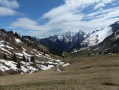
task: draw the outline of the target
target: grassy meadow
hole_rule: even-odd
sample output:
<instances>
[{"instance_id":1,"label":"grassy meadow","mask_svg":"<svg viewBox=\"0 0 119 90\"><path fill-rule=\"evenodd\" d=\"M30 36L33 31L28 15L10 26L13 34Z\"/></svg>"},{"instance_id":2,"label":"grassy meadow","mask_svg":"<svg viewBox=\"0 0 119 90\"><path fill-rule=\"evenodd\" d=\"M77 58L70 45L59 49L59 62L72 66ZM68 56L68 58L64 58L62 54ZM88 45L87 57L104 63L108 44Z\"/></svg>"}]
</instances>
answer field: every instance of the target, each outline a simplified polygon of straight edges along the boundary
<instances>
[{"instance_id":1,"label":"grassy meadow","mask_svg":"<svg viewBox=\"0 0 119 90\"><path fill-rule=\"evenodd\" d=\"M0 79L0 90L119 90L119 55L117 54L113 55L97 56L90 57L86 57L78 58L80 57L70 58L65 58L65 60L63 61L69 62L72 64L68 66L63 68L62 71L63 72L56 72L56 70L54 69L49 70L45 71L41 71L36 73L31 74L17 75L1 76Z\"/></svg>"}]
</instances>

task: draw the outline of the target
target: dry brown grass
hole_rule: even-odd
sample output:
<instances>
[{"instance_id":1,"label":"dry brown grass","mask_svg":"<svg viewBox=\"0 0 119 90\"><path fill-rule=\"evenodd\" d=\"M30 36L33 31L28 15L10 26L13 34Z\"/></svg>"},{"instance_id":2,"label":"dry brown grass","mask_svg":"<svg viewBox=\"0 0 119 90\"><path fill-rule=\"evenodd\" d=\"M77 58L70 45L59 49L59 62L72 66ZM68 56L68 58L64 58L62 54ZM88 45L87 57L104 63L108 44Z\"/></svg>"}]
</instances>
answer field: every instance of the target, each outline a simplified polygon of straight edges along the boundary
<instances>
[{"instance_id":1,"label":"dry brown grass","mask_svg":"<svg viewBox=\"0 0 119 90\"><path fill-rule=\"evenodd\" d=\"M32 74L19 75L15 75L0 77L0 90L119 90L119 55L113 55L115 56L109 55L105 56L95 57L75 58L67 58L70 62L74 60L75 62L69 66L67 67L65 67L64 71L60 72L57 72L53 70L43 71Z\"/></svg>"}]
</instances>

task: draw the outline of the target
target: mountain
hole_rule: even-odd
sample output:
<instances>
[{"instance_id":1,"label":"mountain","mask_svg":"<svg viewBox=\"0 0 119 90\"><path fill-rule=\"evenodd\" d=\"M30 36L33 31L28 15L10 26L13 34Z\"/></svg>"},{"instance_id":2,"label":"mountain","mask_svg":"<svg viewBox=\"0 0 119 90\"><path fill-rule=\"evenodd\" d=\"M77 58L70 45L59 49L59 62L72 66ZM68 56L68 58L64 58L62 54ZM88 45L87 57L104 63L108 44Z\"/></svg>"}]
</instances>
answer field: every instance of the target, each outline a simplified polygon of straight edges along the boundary
<instances>
[{"instance_id":1,"label":"mountain","mask_svg":"<svg viewBox=\"0 0 119 90\"><path fill-rule=\"evenodd\" d=\"M108 36L112 34L112 32L111 27L105 27L107 28L103 28L100 30L93 31L92 33L88 34L87 38L83 41L81 42L81 46L92 47L99 44L101 42Z\"/></svg>"},{"instance_id":2,"label":"mountain","mask_svg":"<svg viewBox=\"0 0 119 90\"><path fill-rule=\"evenodd\" d=\"M59 65L65 66L68 64L66 64L60 60L54 59L49 55L51 55L48 50L37 41L37 39L30 36L24 36L22 37L16 33L14 33L11 31L6 31L2 29L0 29L0 75L13 74L18 74L31 73L43 70L46 70L51 68L55 68L59 70Z\"/></svg>"},{"instance_id":3,"label":"mountain","mask_svg":"<svg viewBox=\"0 0 119 90\"><path fill-rule=\"evenodd\" d=\"M67 51L71 49L72 47L78 43L79 43L85 39L86 33L80 30L78 33L69 32L71 31L64 33L66 34L58 35L50 36L49 38L41 39L40 42L42 44L47 47L48 47L49 51L50 52L54 54L61 55L63 51Z\"/></svg>"},{"instance_id":4,"label":"mountain","mask_svg":"<svg viewBox=\"0 0 119 90\"><path fill-rule=\"evenodd\" d=\"M49 52L50 52L57 55L61 55L63 51L64 53L64 51L71 52L79 52L81 50L90 50L96 47L102 42L109 36L116 32L117 30L118 32L119 26L119 22L115 22L115 23L108 26L104 28L99 29L87 34L83 31L81 31L81 30L77 33L68 32L62 35L57 35L51 36L48 38L42 39L41 38L40 43L48 48Z\"/></svg>"},{"instance_id":5,"label":"mountain","mask_svg":"<svg viewBox=\"0 0 119 90\"><path fill-rule=\"evenodd\" d=\"M111 26L114 33L109 36L106 38L105 38L103 42L102 42L93 49L100 51L104 51L107 50L105 51L110 50L108 51L113 50L117 50L118 52L119 48L119 22L117 22L111 25L109 26Z\"/></svg>"},{"instance_id":6,"label":"mountain","mask_svg":"<svg viewBox=\"0 0 119 90\"><path fill-rule=\"evenodd\" d=\"M72 50L74 50L71 52L77 52L81 50L88 49L90 49L97 46L99 44L105 40L105 38L106 38L114 33L118 30L119 30L119 22L115 22L115 23L110 25L107 27L103 28L99 30L94 31L88 34L86 38L80 43L75 46L74 46Z\"/></svg>"}]
</instances>

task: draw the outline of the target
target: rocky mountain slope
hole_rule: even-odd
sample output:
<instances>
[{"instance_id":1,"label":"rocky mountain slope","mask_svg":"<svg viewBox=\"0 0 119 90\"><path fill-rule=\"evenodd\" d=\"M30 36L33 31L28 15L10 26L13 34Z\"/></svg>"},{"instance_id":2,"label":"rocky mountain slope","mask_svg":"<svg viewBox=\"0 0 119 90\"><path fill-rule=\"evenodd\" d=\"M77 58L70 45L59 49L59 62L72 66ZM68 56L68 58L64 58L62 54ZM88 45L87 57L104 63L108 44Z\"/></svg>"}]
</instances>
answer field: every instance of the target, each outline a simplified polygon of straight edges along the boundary
<instances>
[{"instance_id":1,"label":"rocky mountain slope","mask_svg":"<svg viewBox=\"0 0 119 90\"><path fill-rule=\"evenodd\" d=\"M108 37L113 37L110 35L117 33L117 32L119 29L119 22L115 22L115 23L107 27L103 28L99 30L94 31L91 33L89 33L85 39L86 40L84 40L80 43L73 47L73 51L71 52L78 52L78 51L87 49L88 50L92 48L97 47L99 44L102 45L105 43L106 45L107 43L109 39ZM107 41L107 42L105 42L105 38ZM101 42L103 44L100 44Z\"/></svg>"},{"instance_id":2,"label":"rocky mountain slope","mask_svg":"<svg viewBox=\"0 0 119 90\"><path fill-rule=\"evenodd\" d=\"M86 33L80 30L78 33L68 32L62 35L58 35L52 36L48 38L42 39L41 38L40 43L47 47L48 47L49 51L54 54L61 55L63 51L68 51L69 50L75 45L79 43L85 39L86 35Z\"/></svg>"},{"instance_id":3,"label":"rocky mountain slope","mask_svg":"<svg viewBox=\"0 0 119 90\"><path fill-rule=\"evenodd\" d=\"M105 27L107 28L103 28L100 30L93 31L92 33L88 34L87 38L83 41L81 42L81 46L90 47L92 47L99 44L101 42L108 36L112 34L112 32L111 27Z\"/></svg>"},{"instance_id":4,"label":"rocky mountain slope","mask_svg":"<svg viewBox=\"0 0 119 90\"><path fill-rule=\"evenodd\" d=\"M94 48L95 50L102 51L109 51L114 50L118 52L119 50L119 27L118 30L116 32L109 36L102 42Z\"/></svg>"},{"instance_id":5,"label":"rocky mountain slope","mask_svg":"<svg viewBox=\"0 0 119 90\"><path fill-rule=\"evenodd\" d=\"M22 37L17 34L18 33L13 33L12 31L8 31L8 32L2 29L0 31L0 75L9 74L20 74L37 72L37 71L50 69L51 68L56 68L59 72L59 65L65 66L69 64L66 64L60 60L53 59L49 54L48 50L37 41L36 39L29 36L24 36Z\"/></svg>"}]
</instances>

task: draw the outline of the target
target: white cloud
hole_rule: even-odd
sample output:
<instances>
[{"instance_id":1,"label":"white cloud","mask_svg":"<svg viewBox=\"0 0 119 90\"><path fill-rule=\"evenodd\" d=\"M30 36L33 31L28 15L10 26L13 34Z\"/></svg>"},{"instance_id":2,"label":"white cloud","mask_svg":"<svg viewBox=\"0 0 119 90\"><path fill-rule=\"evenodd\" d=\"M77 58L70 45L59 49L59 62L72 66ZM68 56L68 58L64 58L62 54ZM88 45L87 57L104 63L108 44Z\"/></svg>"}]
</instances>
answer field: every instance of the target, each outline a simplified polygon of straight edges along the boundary
<instances>
[{"instance_id":1,"label":"white cloud","mask_svg":"<svg viewBox=\"0 0 119 90\"><path fill-rule=\"evenodd\" d=\"M106 5L104 3L100 3L94 7L96 8L94 9L97 9Z\"/></svg>"},{"instance_id":2,"label":"white cloud","mask_svg":"<svg viewBox=\"0 0 119 90\"><path fill-rule=\"evenodd\" d=\"M15 15L16 11L13 10L9 8L1 7L0 8L0 16L11 16Z\"/></svg>"},{"instance_id":3,"label":"white cloud","mask_svg":"<svg viewBox=\"0 0 119 90\"><path fill-rule=\"evenodd\" d=\"M0 5L5 7L12 8L18 8L19 6L19 5L16 0L0 0Z\"/></svg>"},{"instance_id":4,"label":"white cloud","mask_svg":"<svg viewBox=\"0 0 119 90\"><path fill-rule=\"evenodd\" d=\"M96 7L99 6L97 7L102 6L103 6L108 3L112 3L111 2L116 0L65 0L66 5L67 5L72 8L80 8L78 7L84 8L90 5L95 4L96 4ZM102 4L104 5L101 5Z\"/></svg>"},{"instance_id":5,"label":"white cloud","mask_svg":"<svg viewBox=\"0 0 119 90\"><path fill-rule=\"evenodd\" d=\"M19 6L19 5L16 0L0 0L0 16L12 16L17 14L17 13L14 9L18 8Z\"/></svg>"},{"instance_id":6,"label":"white cloud","mask_svg":"<svg viewBox=\"0 0 119 90\"><path fill-rule=\"evenodd\" d=\"M34 35L40 33L46 33L53 34L52 30L61 30L57 32L59 33L60 32L72 31L76 32L80 30L81 29L88 32L98 29L102 27L104 27L112 23L113 23L118 20L119 7L114 7L107 9L98 10L98 9L103 7L107 5L109 3L111 3L117 0L65 0L64 4L55 8L54 8L48 12L43 15L40 19L40 20L44 19L48 19L49 20L46 24L42 25L39 25L38 22L35 21L27 18L21 18L11 24L11 27L18 28L16 27L21 27L27 29L33 30L37 30L39 31L32 31L32 35L34 33ZM86 14L82 12L84 9L89 8L87 7L92 5L94 8L94 10L97 9L97 11L90 13ZM91 19L87 21L86 19ZM58 33L53 32L56 34Z\"/></svg>"},{"instance_id":7,"label":"white cloud","mask_svg":"<svg viewBox=\"0 0 119 90\"><path fill-rule=\"evenodd\" d=\"M108 3L110 3L117 0L99 0L99 3L96 4L95 9L97 9L101 7L103 7Z\"/></svg>"},{"instance_id":8,"label":"white cloud","mask_svg":"<svg viewBox=\"0 0 119 90\"><path fill-rule=\"evenodd\" d=\"M18 28L18 27L26 29L35 30L40 30L40 26L38 26L38 23L33 20L32 20L28 18L20 18L18 19L16 20L18 21L13 22L10 27L11 28Z\"/></svg>"},{"instance_id":9,"label":"white cloud","mask_svg":"<svg viewBox=\"0 0 119 90\"><path fill-rule=\"evenodd\" d=\"M105 21L108 21L108 25L114 22L111 21L117 20L114 19L106 20L113 17L118 16L118 7L105 10L98 11L94 13L88 14L82 13L81 11L91 5L94 5L94 8L97 9L103 7L107 4L112 2L116 0L65 0L65 4L53 9L48 12L44 14L42 18L45 19L50 19L50 21L46 24L42 26L45 27L50 27L52 28L48 28L46 29L52 30L56 29L60 29L64 31L78 31L80 29L87 31L89 31L89 32L99 28L107 25L107 22ZM84 19L88 18L87 19L93 18L91 19L93 20L87 21L81 21ZM97 19L94 19L95 18Z\"/></svg>"}]
</instances>

